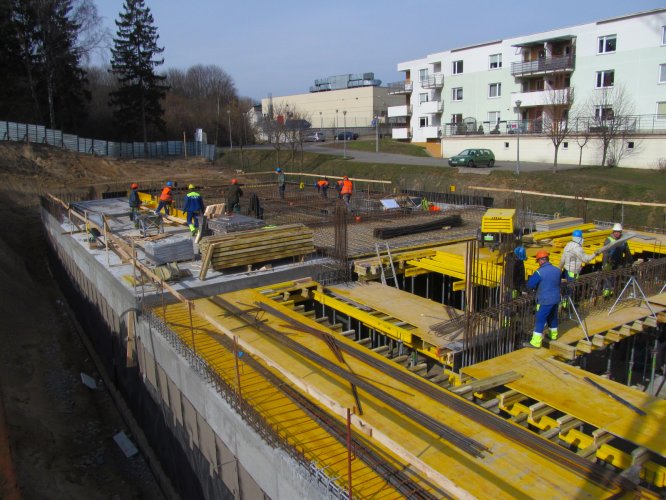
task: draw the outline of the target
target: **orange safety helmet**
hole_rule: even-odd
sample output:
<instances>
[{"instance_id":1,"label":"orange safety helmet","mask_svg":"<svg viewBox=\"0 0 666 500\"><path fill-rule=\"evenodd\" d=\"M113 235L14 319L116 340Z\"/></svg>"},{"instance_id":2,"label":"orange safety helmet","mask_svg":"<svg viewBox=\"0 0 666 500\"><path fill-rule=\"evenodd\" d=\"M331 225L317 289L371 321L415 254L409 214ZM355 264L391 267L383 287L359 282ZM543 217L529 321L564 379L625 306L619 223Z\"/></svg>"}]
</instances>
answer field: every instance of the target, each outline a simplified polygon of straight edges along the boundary
<instances>
[{"instance_id":1,"label":"orange safety helmet","mask_svg":"<svg viewBox=\"0 0 666 500\"><path fill-rule=\"evenodd\" d=\"M549 256L549 252L544 250L540 250L542 251L538 251L535 256L535 259L538 260L542 258L548 258Z\"/></svg>"},{"instance_id":2,"label":"orange safety helmet","mask_svg":"<svg viewBox=\"0 0 666 500\"><path fill-rule=\"evenodd\" d=\"M137 183L132 183L131 185L131 189L137 189L139 187Z\"/></svg>"},{"instance_id":3,"label":"orange safety helmet","mask_svg":"<svg viewBox=\"0 0 666 500\"><path fill-rule=\"evenodd\" d=\"M235 178L231 180L231 184L237 184L237 178L236 180Z\"/></svg>"},{"instance_id":4,"label":"orange safety helmet","mask_svg":"<svg viewBox=\"0 0 666 500\"><path fill-rule=\"evenodd\" d=\"M349 179L348 176L345 175L343 178L344 180L348 180Z\"/></svg>"}]
</instances>

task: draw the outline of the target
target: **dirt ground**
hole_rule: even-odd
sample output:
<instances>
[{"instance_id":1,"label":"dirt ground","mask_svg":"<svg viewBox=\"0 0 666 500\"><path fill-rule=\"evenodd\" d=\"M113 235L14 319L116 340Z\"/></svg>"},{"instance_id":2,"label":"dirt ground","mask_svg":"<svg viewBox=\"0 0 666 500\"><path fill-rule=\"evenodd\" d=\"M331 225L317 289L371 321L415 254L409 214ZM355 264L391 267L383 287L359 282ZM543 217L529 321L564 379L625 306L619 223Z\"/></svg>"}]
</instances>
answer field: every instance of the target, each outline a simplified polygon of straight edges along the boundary
<instances>
[{"instance_id":1,"label":"dirt ground","mask_svg":"<svg viewBox=\"0 0 666 500\"><path fill-rule=\"evenodd\" d=\"M144 460L140 455L127 459L112 439L120 430L130 434L106 390L90 390L81 381L81 372L100 378L65 309L46 263L46 250L38 210L38 194L45 190L59 192L99 183L156 181L208 176L215 171L209 164L199 159L154 161L105 159L73 154L43 146L0 143L0 343L0 498L126 499L139 498L161 498L162 494Z\"/></svg>"}]
</instances>

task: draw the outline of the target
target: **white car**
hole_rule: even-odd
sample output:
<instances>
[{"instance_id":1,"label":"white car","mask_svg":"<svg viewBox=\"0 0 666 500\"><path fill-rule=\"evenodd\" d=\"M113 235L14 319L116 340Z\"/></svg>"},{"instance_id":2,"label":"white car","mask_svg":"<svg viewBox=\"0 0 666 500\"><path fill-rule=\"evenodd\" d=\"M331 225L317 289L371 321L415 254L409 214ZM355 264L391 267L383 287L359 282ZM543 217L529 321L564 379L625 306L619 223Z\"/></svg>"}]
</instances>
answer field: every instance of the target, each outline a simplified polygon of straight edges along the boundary
<instances>
[{"instance_id":1,"label":"white car","mask_svg":"<svg viewBox=\"0 0 666 500\"><path fill-rule=\"evenodd\" d=\"M305 135L304 142L323 142L325 141L325 137L323 132L316 132Z\"/></svg>"}]
</instances>

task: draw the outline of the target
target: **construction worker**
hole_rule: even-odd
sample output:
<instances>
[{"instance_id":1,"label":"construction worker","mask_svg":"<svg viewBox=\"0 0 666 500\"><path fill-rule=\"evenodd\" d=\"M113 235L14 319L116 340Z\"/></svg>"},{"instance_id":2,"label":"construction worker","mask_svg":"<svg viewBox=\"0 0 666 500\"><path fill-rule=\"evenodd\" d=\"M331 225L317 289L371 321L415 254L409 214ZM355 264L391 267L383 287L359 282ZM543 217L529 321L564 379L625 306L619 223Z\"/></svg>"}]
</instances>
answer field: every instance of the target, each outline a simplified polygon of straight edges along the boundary
<instances>
[{"instance_id":1,"label":"construction worker","mask_svg":"<svg viewBox=\"0 0 666 500\"><path fill-rule=\"evenodd\" d=\"M138 213L141 202L138 192L138 187L139 187L137 183L131 183L131 191L128 198L130 210L130 221L134 221L134 227L137 228L139 227L138 218Z\"/></svg>"},{"instance_id":2,"label":"construction worker","mask_svg":"<svg viewBox=\"0 0 666 500\"><path fill-rule=\"evenodd\" d=\"M560 284L561 274L558 268L552 265L549 261L549 253L544 250L539 250L535 256L540 267L535 273L531 275L527 282L527 289L536 289L536 310L534 331L531 339L527 346L541 349L544 329L547 322L550 329L549 335L551 340L556 340L558 337L558 309L560 301Z\"/></svg>"},{"instance_id":3,"label":"construction worker","mask_svg":"<svg viewBox=\"0 0 666 500\"><path fill-rule=\"evenodd\" d=\"M189 184L188 189L188 193L185 195L184 200L183 211L186 212L187 218L187 223L193 237L196 236L199 227L198 216L201 213L206 209L201 195L195 191L195 187L193 184Z\"/></svg>"},{"instance_id":4,"label":"construction worker","mask_svg":"<svg viewBox=\"0 0 666 500\"><path fill-rule=\"evenodd\" d=\"M171 204L173 199L172 190L173 183L171 181L167 181L165 186L162 191L160 195L158 204L155 213L159 213L163 207L165 215L169 215L170 209Z\"/></svg>"},{"instance_id":5,"label":"construction worker","mask_svg":"<svg viewBox=\"0 0 666 500\"><path fill-rule=\"evenodd\" d=\"M323 198L327 198L327 193L329 186L329 182L327 177L324 177L324 179L319 180L316 185L317 185L317 189L320 194Z\"/></svg>"},{"instance_id":6,"label":"construction worker","mask_svg":"<svg viewBox=\"0 0 666 500\"><path fill-rule=\"evenodd\" d=\"M524 289L526 284L525 273L525 267L524 262L527 258L525 246L519 246L514 249L514 262L513 271L511 275L511 297L514 299L518 297Z\"/></svg>"},{"instance_id":7,"label":"construction worker","mask_svg":"<svg viewBox=\"0 0 666 500\"><path fill-rule=\"evenodd\" d=\"M352 195L353 189L353 184L351 180L349 180L348 176L344 176L342 182L341 188L340 190L340 194L348 210L351 208L350 200Z\"/></svg>"},{"instance_id":8,"label":"construction worker","mask_svg":"<svg viewBox=\"0 0 666 500\"><path fill-rule=\"evenodd\" d=\"M623 226L619 223L615 223L612 228L612 233L605 239L603 247L610 247L603 251L602 271L610 271L633 264L633 257L628 246L627 241L617 242L622 239ZM612 290L616 281L611 278L604 281L604 285L603 296L608 298L613 294Z\"/></svg>"},{"instance_id":9,"label":"construction worker","mask_svg":"<svg viewBox=\"0 0 666 500\"><path fill-rule=\"evenodd\" d=\"M286 181L286 177L284 172L283 171L279 166L275 171L278 176L277 181L280 199L284 199L285 197Z\"/></svg>"},{"instance_id":10,"label":"construction worker","mask_svg":"<svg viewBox=\"0 0 666 500\"><path fill-rule=\"evenodd\" d=\"M579 229L575 229L572 234L572 239L564 248L560 261L560 268L563 272L565 279L569 282L575 281L579 276L584 264L589 262L595 258L600 252L596 251L592 254L587 254L583 248L584 241L583 232Z\"/></svg>"},{"instance_id":11,"label":"construction worker","mask_svg":"<svg viewBox=\"0 0 666 500\"><path fill-rule=\"evenodd\" d=\"M240 199L243 195L243 191L239 186L236 178L231 180L231 185L227 188L225 192L226 204L227 204L226 211L229 215L233 213L240 213Z\"/></svg>"}]
</instances>

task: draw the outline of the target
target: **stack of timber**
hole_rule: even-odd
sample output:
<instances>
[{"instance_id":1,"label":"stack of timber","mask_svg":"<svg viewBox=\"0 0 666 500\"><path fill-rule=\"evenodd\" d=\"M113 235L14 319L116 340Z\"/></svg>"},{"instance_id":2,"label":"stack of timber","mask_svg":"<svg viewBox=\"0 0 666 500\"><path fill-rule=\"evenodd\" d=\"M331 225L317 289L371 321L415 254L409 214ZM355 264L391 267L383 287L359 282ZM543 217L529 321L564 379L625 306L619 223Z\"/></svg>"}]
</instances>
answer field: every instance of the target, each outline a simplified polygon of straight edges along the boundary
<instances>
[{"instance_id":1,"label":"stack of timber","mask_svg":"<svg viewBox=\"0 0 666 500\"><path fill-rule=\"evenodd\" d=\"M373 236L380 239L385 239L412 234L454 227L460 227L463 223L461 216L458 214L453 215L441 218L441 217L425 223L417 224L409 224L400 226L380 227L374 229Z\"/></svg>"},{"instance_id":2,"label":"stack of timber","mask_svg":"<svg viewBox=\"0 0 666 500\"><path fill-rule=\"evenodd\" d=\"M156 264L164 264L168 262L187 261L194 259L194 251L192 238L188 235L179 237L175 236L164 239L156 239L144 242L144 249L146 257Z\"/></svg>"},{"instance_id":3,"label":"stack of timber","mask_svg":"<svg viewBox=\"0 0 666 500\"><path fill-rule=\"evenodd\" d=\"M565 217L551 220L543 221L539 221L535 223L535 228L536 232L549 231L570 227L574 229L579 225L584 224L583 219L574 217Z\"/></svg>"},{"instance_id":4,"label":"stack of timber","mask_svg":"<svg viewBox=\"0 0 666 500\"><path fill-rule=\"evenodd\" d=\"M305 256L314 252L313 231L302 224L289 225L245 231L218 236L210 236L202 238L199 244L203 257L200 279L204 279L209 267L212 266L216 271L291 257Z\"/></svg>"},{"instance_id":5,"label":"stack of timber","mask_svg":"<svg viewBox=\"0 0 666 500\"><path fill-rule=\"evenodd\" d=\"M232 214L234 215L222 216L207 220L208 228L212 231L214 235L221 235L240 231L244 231L262 228L266 225L263 220L239 214Z\"/></svg>"}]
</instances>

